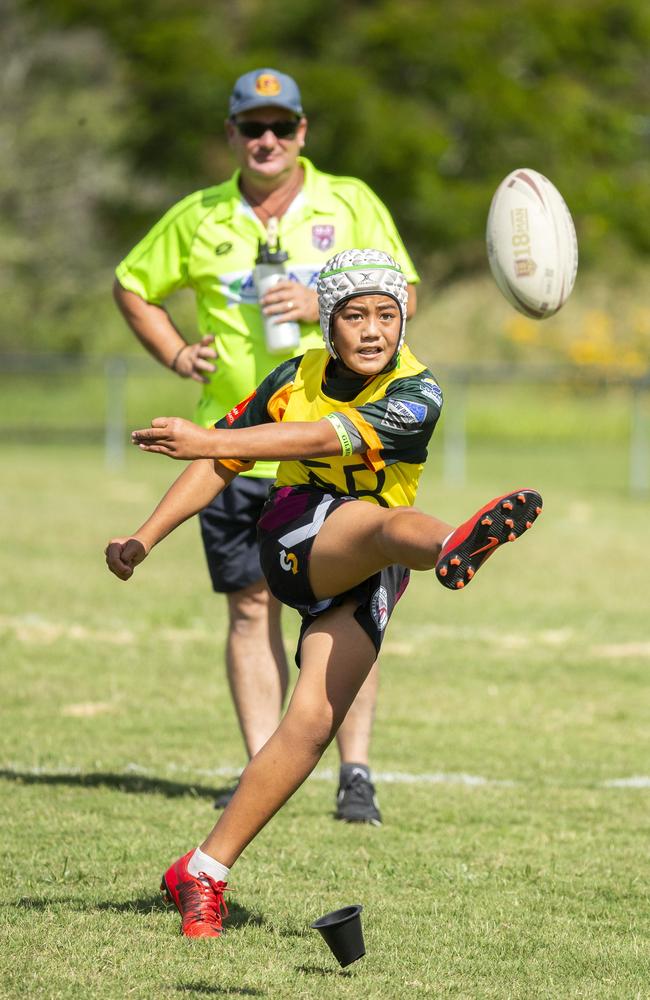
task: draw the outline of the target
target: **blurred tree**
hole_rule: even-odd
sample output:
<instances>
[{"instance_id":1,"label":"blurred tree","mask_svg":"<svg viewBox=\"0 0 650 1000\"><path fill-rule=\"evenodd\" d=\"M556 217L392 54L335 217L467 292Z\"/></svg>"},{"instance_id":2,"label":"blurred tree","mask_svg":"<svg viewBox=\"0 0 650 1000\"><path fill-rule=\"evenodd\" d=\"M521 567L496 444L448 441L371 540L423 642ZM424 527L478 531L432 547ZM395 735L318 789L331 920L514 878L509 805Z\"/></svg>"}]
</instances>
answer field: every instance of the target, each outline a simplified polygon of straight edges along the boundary
<instances>
[{"instance_id":1,"label":"blurred tree","mask_svg":"<svg viewBox=\"0 0 650 1000\"><path fill-rule=\"evenodd\" d=\"M422 272L438 283L485 267L483 232L490 199L498 181L516 166L530 166L553 178L573 211L579 234L582 265L650 251L650 118L647 105L650 40L650 5L637 0L427 0L299 0L143 0L9 0L14 19L30 15L30 31L15 42L2 33L6 58L28 60L29 86L13 85L12 102L21 101L26 134L39 129L30 119L49 122L40 146L44 155L54 157L67 180L84 177L86 225L98 224L116 259L177 196L225 178L233 167L221 132L232 80L252 66L277 65L298 79L311 123L307 152L322 169L363 176L391 207ZM22 191L36 167L32 164L17 184ZM89 109L83 129L75 101ZM89 285L93 283L92 249L86 260ZM3 59L3 79L18 78ZM23 162L14 146L14 168ZM58 45L58 58L45 56Z\"/></svg>"},{"instance_id":2,"label":"blurred tree","mask_svg":"<svg viewBox=\"0 0 650 1000\"><path fill-rule=\"evenodd\" d=\"M494 0L488 5L479 0L353 0L332 0L326 8L313 0L243 0L237 4L204 0L144 0L135 7L124 0L38 0L67 26L90 25L102 31L126 61L130 98L139 125L127 138L134 168L187 181L185 190L220 178L230 167L218 138L229 89L236 74L255 65L281 65L299 79L313 126L309 149L323 168L362 175L388 200L412 244L425 259L442 249L450 272L483 260L482 231L491 194L500 178L517 165L529 165L551 176L583 223L582 247L586 257L597 256L612 230L637 250L650 250L650 232L644 223L650 203L647 167L650 124L647 107L650 5L635 0ZM626 198L612 199L615 190L624 191Z\"/></svg>"},{"instance_id":3,"label":"blurred tree","mask_svg":"<svg viewBox=\"0 0 650 1000\"><path fill-rule=\"evenodd\" d=\"M101 336L96 310L100 291L105 298L106 264L113 259L114 251L106 247L101 225L102 205L118 195L129 182L125 159L116 153L117 143L128 124L119 64L98 32L88 28L69 31L49 29L11 0L6 0L0 37L0 88L4 113L0 122L0 291L3 303L0 346L21 350L39 342L70 351L84 350Z\"/></svg>"}]
</instances>

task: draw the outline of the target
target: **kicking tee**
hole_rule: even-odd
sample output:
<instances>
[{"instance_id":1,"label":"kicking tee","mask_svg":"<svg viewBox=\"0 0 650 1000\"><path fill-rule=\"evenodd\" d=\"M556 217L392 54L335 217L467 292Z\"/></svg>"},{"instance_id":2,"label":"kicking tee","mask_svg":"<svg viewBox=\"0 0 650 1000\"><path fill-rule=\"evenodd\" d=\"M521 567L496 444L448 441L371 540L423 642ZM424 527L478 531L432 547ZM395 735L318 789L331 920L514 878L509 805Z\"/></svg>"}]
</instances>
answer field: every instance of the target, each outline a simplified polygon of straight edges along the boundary
<instances>
[{"instance_id":1,"label":"kicking tee","mask_svg":"<svg viewBox=\"0 0 650 1000\"><path fill-rule=\"evenodd\" d=\"M336 431L340 444L340 454L327 458L281 461L278 468L275 487L306 485L370 501L385 507L410 506L414 504L419 478L427 456L427 446L442 408L442 392L431 372L404 346L394 370L370 378L332 376L331 355L324 349L309 350L303 356L286 361L269 374L255 391L214 425L219 428L237 429L272 422L329 420ZM255 463L229 459L220 461L223 465L237 472L250 470Z\"/></svg>"}]
</instances>

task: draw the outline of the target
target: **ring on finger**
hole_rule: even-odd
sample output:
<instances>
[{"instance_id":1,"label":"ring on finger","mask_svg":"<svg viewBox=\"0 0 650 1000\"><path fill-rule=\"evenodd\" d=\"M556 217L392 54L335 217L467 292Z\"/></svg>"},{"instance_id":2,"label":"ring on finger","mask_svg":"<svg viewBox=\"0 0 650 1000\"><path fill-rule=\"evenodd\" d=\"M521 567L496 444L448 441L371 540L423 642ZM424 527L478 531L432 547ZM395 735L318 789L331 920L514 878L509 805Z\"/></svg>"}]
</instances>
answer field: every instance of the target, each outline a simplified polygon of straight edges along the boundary
<instances>
[{"instance_id":1,"label":"ring on finger","mask_svg":"<svg viewBox=\"0 0 650 1000\"><path fill-rule=\"evenodd\" d=\"M289 300L286 302L286 306L287 310L290 310L294 308L294 304L293 300Z\"/></svg>"}]
</instances>

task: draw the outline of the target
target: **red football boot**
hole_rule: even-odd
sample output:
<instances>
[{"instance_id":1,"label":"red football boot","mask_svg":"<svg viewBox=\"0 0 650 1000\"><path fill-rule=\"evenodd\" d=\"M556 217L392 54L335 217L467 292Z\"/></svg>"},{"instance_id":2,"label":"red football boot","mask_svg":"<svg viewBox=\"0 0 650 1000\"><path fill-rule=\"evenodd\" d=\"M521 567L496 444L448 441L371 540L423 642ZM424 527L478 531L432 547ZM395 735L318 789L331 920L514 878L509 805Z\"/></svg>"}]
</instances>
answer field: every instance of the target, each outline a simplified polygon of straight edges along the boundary
<instances>
[{"instance_id":1,"label":"red football boot","mask_svg":"<svg viewBox=\"0 0 650 1000\"><path fill-rule=\"evenodd\" d=\"M206 875L196 878L188 872L187 865L195 851L191 849L187 854L178 860L164 873L160 888L166 903L175 905L182 918L181 934L191 937L219 937L222 929L222 913L225 918L229 914L223 895L226 888L225 882L215 880Z\"/></svg>"},{"instance_id":2,"label":"red football boot","mask_svg":"<svg viewBox=\"0 0 650 1000\"><path fill-rule=\"evenodd\" d=\"M513 541L529 529L542 510L542 498L535 490L521 489L494 499L483 507L468 520L453 531L442 549L435 568L436 574L442 585L451 589L462 589L468 584L485 560L503 543Z\"/></svg>"}]
</instances>

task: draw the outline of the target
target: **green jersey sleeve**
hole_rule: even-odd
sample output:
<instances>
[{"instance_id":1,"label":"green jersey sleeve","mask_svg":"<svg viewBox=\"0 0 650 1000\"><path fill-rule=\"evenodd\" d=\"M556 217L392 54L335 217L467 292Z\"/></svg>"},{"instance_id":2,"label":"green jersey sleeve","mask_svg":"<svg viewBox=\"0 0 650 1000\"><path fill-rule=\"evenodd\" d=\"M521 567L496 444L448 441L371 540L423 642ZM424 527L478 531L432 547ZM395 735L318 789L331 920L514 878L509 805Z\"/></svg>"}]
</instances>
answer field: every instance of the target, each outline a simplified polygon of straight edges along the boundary
<instances>
[{"instance_id":1,"label":"green jersey sleeve","mask_svg":"<svg viewBox=\"0 0 650 1000\"><path fill-rule=\"evenodd\" d=\"M238 404L214 425L217 429L238 429L273 422L281 422L302 356L287 360L279 365L265 378L251 395Z\"/></svg>"},{"instance_id":2,"label":"green jersey sleeve","mask_svg":"<svg viewBox=\"0 0 650 1000\"><path fill-rule=\"evenodd\" d=\"M253 393L234 407L222 418L214 424L214 428L236 430L272 422L281 422L283 418L299 364L302 360L302 356L289 360L276 367L260 384ZM250 470L255 467L255 462L236 459L221 459L221 464L237 473Z\"/></svg>"},{"instance_id":3,"label":"green jersey sleeve","mask_svg":"<svg viewBox=\"0 0 650 1000\"><path fill-rule=\"evenodd\" d=\"M336 411L336 417L341 421L348 433L353 453L362 454L375 446L378 437L380 444L380 459L387 465L397 462L420 463L426 459L428 443L438 420L442 407L442 392L430 371L426 370L416 376L411 376L391 382L384 397L356 408L352 411Z\"/></svg>"},{"instance_id":4,"label":"green jersey sleeve","mask_svg":"<svg viewBox=\"0 0 650 1000\"><path fill-rule=\"evenodd\" d=\"M333 189L335 197L346 204L347 210L354 218L356 231L354 245L360 247L374 247L389 252L399 263L409 284L419 283L419 276L399 234L394 221L387 207L375 193L362 181L356 178L339 178Z\"/></svg>"},{"instance_id":5,"label":"green jersey sleeve","mask_svg":"<svg viewBox=\"0 0 650 1000\"><path fill-rule=\"evenodd\" d=\"M195 232L204 214L211 209L209 192L201 191L187 197L173 206L132 250L117 267L116 276L123 287L139 295L150 303L159 304L174 291L191 283L188 274L188 261Z\"/></svg>"}]
</instances>

